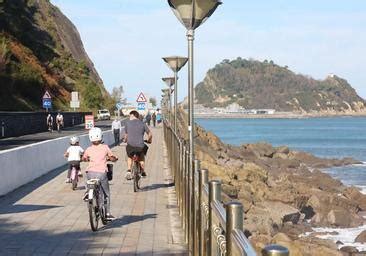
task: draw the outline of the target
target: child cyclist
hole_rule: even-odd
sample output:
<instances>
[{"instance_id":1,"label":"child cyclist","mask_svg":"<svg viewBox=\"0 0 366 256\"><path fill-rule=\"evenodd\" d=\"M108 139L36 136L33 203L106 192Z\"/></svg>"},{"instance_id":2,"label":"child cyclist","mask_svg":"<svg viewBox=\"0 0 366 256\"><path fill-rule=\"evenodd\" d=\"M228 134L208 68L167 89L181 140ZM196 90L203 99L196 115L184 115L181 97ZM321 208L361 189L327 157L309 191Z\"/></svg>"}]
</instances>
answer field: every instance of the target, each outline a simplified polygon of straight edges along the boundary
<instances>
[{"instance_id":1,"label":"child cyclist","mask_svg":"<svg viewBox=\"0 0 366 256\"><path fill-rule=\"evenodd\" d=\"M92 145L86 149L82 160L90 162L86 170L86 175L87 179L99 179L102 187L107 195L107 199L106 212L107 220L112 220L116 218L110 213L110 192L108 180L107 175L107 161L110 160L114 162L119 159L115 156L107 145L102 144L102 132L100 128L94 128L90 129L89 134L89 138L92 143Z\"/></svg>"},{"instance_id":2,"label":"child cyclist","mask_svg":"<svg viewBox=\"0 0 366 256\"><path fill-rule=\"evenodd\" d=\"M64 155L67 159L69 164L69 167L67 175L66 183L71 183L70 178L72 167L75 166L79 173L78 174L80 177L81 173L80 166L81 156L82 156L84 152L83 148L79 146L79 138L75 136L74 136L70 138L70 146L64 154Z\"/></svg>"}]
</instances>

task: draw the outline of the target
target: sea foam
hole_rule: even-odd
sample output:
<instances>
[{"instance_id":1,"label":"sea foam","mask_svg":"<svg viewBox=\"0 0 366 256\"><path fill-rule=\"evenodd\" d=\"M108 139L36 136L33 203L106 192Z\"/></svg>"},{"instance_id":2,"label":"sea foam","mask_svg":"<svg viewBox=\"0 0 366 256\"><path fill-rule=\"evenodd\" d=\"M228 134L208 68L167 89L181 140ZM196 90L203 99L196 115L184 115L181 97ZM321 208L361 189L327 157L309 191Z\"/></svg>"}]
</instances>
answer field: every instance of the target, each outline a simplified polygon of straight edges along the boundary
<instances>
[{"instance_id":1,"label":"sea foam","mask_svg":"<svg viewBox=\"0 0 366 256\"><path fill-rule=\"evenodd\" d=\"M304 237L312 235L321 239L325 239L330 240L336 243L338 241L342 242L344 244L339 244L338 247L339 249L345 246L351 246L355 247L360 251L366 251L366 244L360 243L356 243L354 242L356 238L362 231L366 230L366 225L365 225L354 228L311 228L314 230L311 232L307 232L304 234L300 235L300 237ZM319 233L318 235L316 234Z\"/></svg>"}]
</instances>

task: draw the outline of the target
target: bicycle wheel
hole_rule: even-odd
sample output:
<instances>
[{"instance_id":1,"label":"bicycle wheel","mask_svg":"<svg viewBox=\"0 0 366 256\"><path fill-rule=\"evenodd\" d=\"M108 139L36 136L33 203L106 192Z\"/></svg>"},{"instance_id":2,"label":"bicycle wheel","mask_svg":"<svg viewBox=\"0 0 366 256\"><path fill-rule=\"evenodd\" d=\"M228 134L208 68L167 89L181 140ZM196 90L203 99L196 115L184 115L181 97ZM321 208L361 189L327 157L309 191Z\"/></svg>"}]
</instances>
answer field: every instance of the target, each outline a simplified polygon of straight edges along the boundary
<instances>
[{"instance_id":1,"label":"bicycle wheel","mask_svg":"<svg viewBox=\"0 0 366 256\"><path fill-rule=\"evenodd\" d=\"M75 190L77 187L78 180L77 173L76 174L77 170L76 171L75 167L73 167L71 173L71 186L72 190Z\"/></svg>"},{"instance_id":2,"label":"bicycle wheel","mask_svg":"<svg viewBox=\"0 0 366 256\"><path fill-rule=\"evenodd\" d=\"M96 201L95 194L92 200L89 200L88 204L89 216L90 224L92 231L96 232L98 228L99 216L97 200Z\"/></svg>"},{"instance_id":3,"label":"bicycle wheel","mask_svg":"<svg viewBox=\"0 0 366 256\"><path fill-rule=\"evenodd\" d=\"M139 188L139 168L138 164L134 163L132 167L132 172L134 187L134 192L137 192Z\"/></svg>"},{"instance_id":4,"label":"bicycle wheel","mask_svg":"<svg viewBox=\"0 0 366 256\"><path fill-rule=\"evenodd\" d=\"M99 206L100 217L103 225L106 225L108 222L106 218L106 206L105 208L106 202L104 196L104 195L100 197ZM103 195L103 192L102 193Z\"/></svg>"}]
</instances>

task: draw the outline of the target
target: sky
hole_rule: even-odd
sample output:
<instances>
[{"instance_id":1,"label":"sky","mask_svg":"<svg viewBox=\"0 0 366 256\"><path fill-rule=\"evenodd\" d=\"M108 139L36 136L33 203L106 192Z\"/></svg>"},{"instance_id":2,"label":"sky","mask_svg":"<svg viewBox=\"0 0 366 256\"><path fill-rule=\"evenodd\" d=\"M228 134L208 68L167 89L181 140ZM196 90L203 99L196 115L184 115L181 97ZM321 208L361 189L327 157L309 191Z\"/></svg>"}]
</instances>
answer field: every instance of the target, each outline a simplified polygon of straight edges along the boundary
<instances>
[{"instance_id":1,"label":"sky","mask_svg":"<svg viewBox=\"0 0 366 256\"><path fill-rule=\"evenodd\" d=\"M345 79L354 87L361 97L366 98L366 0L263 0L259 1L223 0L223 3L207 21L196 30L195 37L194 79L196 84L203 80L208 70L225 59L246 58L273 60L277 64L283 66L287 65L290 70L319 79L324 79L328 74L333 73ZM160 58L174 55L187 56L186 30L173 14L165 0L76 0L51 0L75 25L79 31L86 50L103 80L106 88L111 91L113 87L122 85L129 101L134 102L141 91L160 100L161 89L166 87L160 78L174 75ZM187 94L187 66L179 72L178 95L181 101Z\"/></svg>"}]
</instances>

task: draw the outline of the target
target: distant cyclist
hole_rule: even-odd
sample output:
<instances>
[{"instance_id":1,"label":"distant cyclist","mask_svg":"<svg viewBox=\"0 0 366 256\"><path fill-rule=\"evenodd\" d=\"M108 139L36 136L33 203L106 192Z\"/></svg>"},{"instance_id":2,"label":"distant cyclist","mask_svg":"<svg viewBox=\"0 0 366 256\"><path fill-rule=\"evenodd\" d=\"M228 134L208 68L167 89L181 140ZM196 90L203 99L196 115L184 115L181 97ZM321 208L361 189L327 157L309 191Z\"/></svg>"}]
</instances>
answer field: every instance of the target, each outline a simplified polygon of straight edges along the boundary
<instances>
[{"instance_id":1,"label":"distant cyclist","mask_svg":"<svg viewBox=\"0 0 366 256\"><path fill-rule=\"evenodd\" d=\"M56 117L56 123L58 132L61 132L61 126L62 128L64 124L63 115L60 113L58 113Z\"/></svg>"},{"instance_id":2,"label":"distant cyclist","mask_svg":"<svg viewBox=\"0 0 366 256\"><path fill-rule=\"evenodd\" d=\"M95 127L89 130L89 138L92 143L92 145L86 149L82 159L89 162L89 165L86 170L86 175L88 180L93 179L100 179L101 185L107 196L107 200L106 211L107 220L112 220L116 218L110 213L110 191L109 184L107 176L107 160L116 161L119 159L112 153L108 145L102 144L102 129Z\"/></svg>"},{"instance_id":3,"label":"distant cyclist","mask_svg":"<svg viewBox=\"0 0 366 256\"><path fill-rule=\"evenodd\" d=\"M48 114L47 117L46 121L47 123L48 131L52 132L53 130L53 118L51 114Z\"/></svg>"},{"instance_id":4,"label":"distant cyclist","mask_svg":"<svg viewBox=\"0 0 366 256\"><path fill-rule=\"evenodd\" d=\"M124 140L127 142L126 151L128 158L128 169L126 175L126 179L131 179L132 157L134 153L142 153L140 157L140 165L142 169L142 176L146 177L146 173L144 167L144 162L148 147L144 144L144 138L145 132L148 136L148 143L152 143L152 134L147 125L142 122L139 118L139 113L135 110L130 112L130 120L126 123L125 128L125 135Z\"/></svg>"},{"instance_id":5,"label":"distant cyclist","mask_svg":"<svg viewBox=\"0 0 366 256\"><path fill-rule=\"evenodd\" d=\"M79 146L79 138L75 136L74 136L70 138L70 146L65 153L64 156L67 157L69 165L69 169L67 175L66 183L71 183L70 178L72 167L75 166L78 172L79 177L81 174L80 164L81 158L84 152L83 148Z\"/></svg>"}]
</instances>

